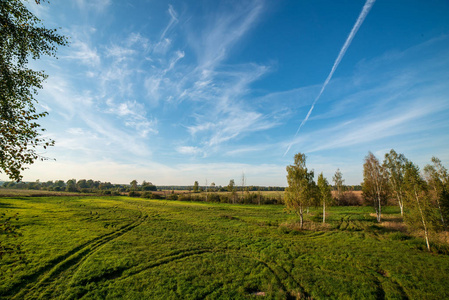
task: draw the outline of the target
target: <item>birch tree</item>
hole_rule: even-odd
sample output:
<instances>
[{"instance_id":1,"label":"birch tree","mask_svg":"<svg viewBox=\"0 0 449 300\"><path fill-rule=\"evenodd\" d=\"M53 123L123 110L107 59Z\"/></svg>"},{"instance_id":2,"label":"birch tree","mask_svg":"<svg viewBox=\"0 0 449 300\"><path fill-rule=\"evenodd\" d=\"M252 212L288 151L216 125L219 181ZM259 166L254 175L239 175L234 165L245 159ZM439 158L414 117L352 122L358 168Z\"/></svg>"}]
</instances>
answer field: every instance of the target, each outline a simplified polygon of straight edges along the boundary
<instances>
[{"instance_id":1,"label":"birch tree","mask_svg":"<svg viewBox=\"0 0 449 300\"><path fill-rule=\"evenodd\" d=\"M411 162L408 162L406 166L404 178L406 189L407 208L409 206L409 212L406 216L405 220L410 226L423 230L425 237L427 249L430 251L429 234L429 227L432 214L429 196L427 190L426 182L421 178L418 167Z\"/></svg>"},{"instance_id":2,"label":"birch tree","mask_svg":"<svg viewBox=\"0 0 449 300\"><path fill-rule=\"evenodd\" d=\"M242 199L242 203L244 200L244 191L246 183L246 179L245 174L246 173L242 172L241 181L241 189Z\"/></svg>"},{"instance_id":3,"label":"birch tree","mask_svg":"<svg viewBox=\"0 0 449 300\"><path fill-rule=\"evenodd\" d=\"M331 188L327 180L324 176L322 172L318 177L317 183L319 191L319 198L323 206L323 223L325 223L326 211L326 203L330 203L328 202L331 201L332 197L331 192Z\"/></svg>"},{"instance_id":4,"label":"birch tree","mask_svg":"<svg viewBox=\"0 0 449 300\"><path fill-rule=\"evenodd\" d=\"M405 168L407 160L403 154L397 154L392 148L389 153L385 154L385 159L383 164L388 177L388 181L391 187L391 188L395 195L401 212L401 216L403 216L404 206L404 176Z\"/></svg>"},{"instance_id":5,"label":"birch tree","mask_svg":"<svg viewBox=\"0 0 449 300\"><path fill-rule=\"evenodd\" d=\"M287 173L287 178L288 186L285 190L285 201L287 208L295 212L300 218L300 228L303 229L303 222L304 210L313 203L314 184L313 180L314 172L310 171L306 168L306 158L305 154L299 153L294 156L294 164L286 167Z\"/></svg>"},{"instance_id":6,"label":"birch tree","mask_svg":"<svg viewBox=\"0 0 449 300\"><path fill-rule=\"evenodd\" d=\"M438 209L443 228L447 231L447 221L449 193L448 189L449 187L449 178L447 170L442 164L440 160L433 156L431 160L434 165L426 165L423 170L425 178L429 186L434 192L434 198L436 202Z\"/></svg>"},{"instance_id":7,"label":"birch tree","mask_svg":"<svg viewBox=\"0 0 449 300\"><path fill-rule=\"evenodd\" d=\"M332 179L333 179L334 185L337 191L337 196L336 198L340 201L344 190L344 181L342 173L339 168L338 168L335 173Z\"/></svg>"},{"instance_id":8,"label":"birch tree","mask_svg":"<svg viewBox=\"0 0 449 300\"><path fill-rule=\"evenodd\" d=\"M37 101L35 97L42 86L43 81L48 77L43 71L36 71L29 68L29 59L38 60L42 55L55 56L58 46L63 46L67 44L67 39L63 36L58 34L56 29L46 29L41 22L27 7L23 1L15 0L0 0L0 7L0 172L4 172L12 179L18 181L22 179L22 171L26 169L26 165L32 164L37 160L47 160L36 151L41 147L45 149L54 145L54 141L42 136L43 130L37 121L48 114L45 112L38 112L35 105ZM34 1L39 4L39 0Z\"/></svg>"},{"instance_id":9,"label":"birch tree","mask_svg":"<svg viewBox=\"0 0 449 300\"><path fill-rule=\"evenodd\" d=\"M379 160L370 152L365 158L365 162L363 166L363 174L364 180L362 186L363 193L365 198L372 201L376 211L377 221L381 223L381 210L382 202L385 201L388 195L388 183L386 174L385 170L381 164L380 166Z\"/></svg>"}]
</instances>

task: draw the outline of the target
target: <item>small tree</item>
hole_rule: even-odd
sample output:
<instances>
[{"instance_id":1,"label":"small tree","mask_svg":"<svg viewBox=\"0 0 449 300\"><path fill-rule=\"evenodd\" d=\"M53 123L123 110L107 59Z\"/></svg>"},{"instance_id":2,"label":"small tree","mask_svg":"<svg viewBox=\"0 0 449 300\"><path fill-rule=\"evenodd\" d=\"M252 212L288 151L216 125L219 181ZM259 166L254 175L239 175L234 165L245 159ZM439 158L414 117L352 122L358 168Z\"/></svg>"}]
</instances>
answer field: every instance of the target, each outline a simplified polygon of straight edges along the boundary
<instances>
[{"instance_id":1,"label":"small tree","mask_svg":"<svg viewBox=\"0 0 449 300\"><path fill-rule=\"evenodd\" d=\"M300 218L300 228L303 229L303 220L304 210L313 203L314 185L313 179L314 175L313 171L308 171L306 167L306 158L305 154L299 153L294 156L294 164L286 167L287 173L287 178L288 186L285 190L285 201L287 208L295 212Z\"/></svg>"},{"instance_id":2,"label":"small tree","mask_svg":"<svg viewBox=\"0 0 449 300\"><path fill-rule=\"evenodd\" d=\"M439 213L442 225L445 230L447 230L447 220L449 212L449 178L447 170L442 164L440 160L433 156L431 160L434 165L426 165L424 168L424 175L427 182L429 186L434 192L434 197Z\"/></svg>"},{"instance_id":3,"label":"small tree","mask_svg":"<svg viewBox=\"0 0 449 300\"><path fill-rule=\"evenodd\" d=\"M407 202L410 212L406 216L406 221L411 227L415 227L419 229L423 229L425 237L427 249L430 251L429 236L429 227L432 213L431 210L430 198L428 194L426 183L421 177L419 173L419 168L409 161L406 165L404 178Z\"/></svg>"},{"instance_id":4,"label":"small tree","mask_svg":"<svg viewBox=\"0 0 449 300\"><path fill-rule=\"evenodd\" d=\"M338 167L333 177L333 179L334 185L337 191L337 196L336 198L340 201L342 197L344 190L344 181L342 173Z\"/></svg>"},{"instance_id":5,"label":"small tree","mask_svg":"<svg viewBox=\"0 0 449 300\"><path fill-rule=\"evenodd\" d=\"M363 166L363 171L364 181L362 187L363 194L366 199L372 201L376 212L378 222L381 222L381 206L382 202L387 200L388 194L388 181L385 170L381 164L380 166L379 160L370 152L365 158L365 162Z\"/></svg>"},{"instance_id":6,"label":"small tree","mask_svg":"<svg viewBox=\"0 0 449 300\"><path fill-rule=\"evenodd\" d=\"M194 193L198 193L199 191L199 185L198 181L195 181L193 187L193 191Z\"/></svg>"},{"instance_id":7,"label":"small tree","mask_svg":"<svg viewBox=\"0 0 449 300\"><path fill-rule=\"evenodd\" d=\"M132 180L130 183L132 191L136 191L137 190L137 186L138 184L137 180Z\"/></svg>"},{"instance_id":8,"label":"small tree","mask_svg":"<svg viewBox=\"0 0 449 300\"><path fill-rule=\"evenodd\" d=\"M332 200L331 188L327 180L324 176L322 172L318 177L317 184L319 191L319 199L323 206L323 223L325 223L326 209L326 203L328 203Z\"/></svg>"},{"instance_id":9,"label":"small tree","mask_svg":"<svg viewBox=\"0 0 449 300\"><path fill-rule=\"evenodd\" d=\"M67 181L66 187L66 191L71 192L75 192L77 191L76 180L77 179L71 179Z\"/></svg>"},{"instance_id":10,"label":"small tree","mask_svg":"<svg viewBox=\"0 0 449 300\"><path fill-rule=\"evenodd\" d=\"M243 203L244 196L244 192L246 181L245 173L243 172L242 171L241 184L242 200Z\"/></svg>"},{"instance_id":11,"label":"small tree","mask_svg":"<svg viewBox=\"0 0 449 300\"><path fill-rule=\"evenodd\" d=\"M388 177L388 180L392 190L396 196L401 213L401 216L403 216L404 202L404 188L403 190L404 183L404 179L405 167L407 163L407 160L403 154L397 154L392 148L389 153L385 154L385 159L383 164Z\"/></svg>"},{"instance_id":12,"label":"small tree","mask_svg":"<svg viewBox=\"0 0 449 300\"><path fill-rule=\"evenodd\" d=\"M228 192L232 192L234 189L235 184L234 179L231 179L227 187Z\"/></svg>"}]
</instances>

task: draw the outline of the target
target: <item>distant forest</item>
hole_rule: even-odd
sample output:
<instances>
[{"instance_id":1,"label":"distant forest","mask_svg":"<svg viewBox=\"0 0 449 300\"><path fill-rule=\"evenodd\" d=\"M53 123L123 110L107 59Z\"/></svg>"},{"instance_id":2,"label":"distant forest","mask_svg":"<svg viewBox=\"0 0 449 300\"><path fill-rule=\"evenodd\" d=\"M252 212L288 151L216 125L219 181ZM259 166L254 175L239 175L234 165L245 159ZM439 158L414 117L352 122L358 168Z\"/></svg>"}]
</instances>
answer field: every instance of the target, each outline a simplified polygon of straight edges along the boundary
<instances>
[{"instance_id":1,"label":"distant forest","mask_svg":"<svg viewBox=\"0 0 449 300\"><path fill-rule=\"evenodd\" d=\"M83 179L79 180L73 179L67 180L69 181L59 180L42 182L40 181L30 182L0 181L0 187L7 189L36 190L67 192L94 193L103 193L107 191L121 193L127 193L131 191L195 191L194 185L164 185L156 186L150 182L143 181L141 184L133 181L129 184L113 184L109 182L103 182L91 179L87 180ZM235 186L236 191L246 191L250 192L265 191L284 191L286 187L272 186ZM225 192L229 191L228 186L203 186L199 185L198 191L219 192ZM345 186L345 190L350 191L361 191L362 187L359 185Z\"/></svg>"}]
</instances>

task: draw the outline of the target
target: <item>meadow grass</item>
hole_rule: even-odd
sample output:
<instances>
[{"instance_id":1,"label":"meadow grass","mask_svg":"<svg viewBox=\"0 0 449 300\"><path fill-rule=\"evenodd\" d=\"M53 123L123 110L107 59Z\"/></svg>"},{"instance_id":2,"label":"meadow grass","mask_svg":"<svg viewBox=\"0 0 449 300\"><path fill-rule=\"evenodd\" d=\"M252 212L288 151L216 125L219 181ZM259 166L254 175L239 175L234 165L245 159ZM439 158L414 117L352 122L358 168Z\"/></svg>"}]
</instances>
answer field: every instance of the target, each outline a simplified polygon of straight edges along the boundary
<instances>
[{"instance_id":1,"label":"meadow grass","mask_svg":"<svg viewBox=\"0 0 449 300\"><path fill-rule=\"evenodd\" d=\"M0 198L0 210L9 216L18 213L18 230L22 235L14 239L1 236L2 243L21 242L26 259L15 261L14 255L5 255L0 261L0 298L11 299L124 299L246 299L263 295L267 298L280 299L308 298L321 299L449 299L449 258L444 246L433 245L439 252L427 253L423 239L413 237L392 225L400 216L397 207L384 208L385 224L377 224L371 207L333 207L328 209L327 224L322 226L320 209L312 208L306 218L306 229L298 231L298 218L277 205L241 205L134 199L123 197L74 197L28 198Z\"/></svg>"}]
</instances>

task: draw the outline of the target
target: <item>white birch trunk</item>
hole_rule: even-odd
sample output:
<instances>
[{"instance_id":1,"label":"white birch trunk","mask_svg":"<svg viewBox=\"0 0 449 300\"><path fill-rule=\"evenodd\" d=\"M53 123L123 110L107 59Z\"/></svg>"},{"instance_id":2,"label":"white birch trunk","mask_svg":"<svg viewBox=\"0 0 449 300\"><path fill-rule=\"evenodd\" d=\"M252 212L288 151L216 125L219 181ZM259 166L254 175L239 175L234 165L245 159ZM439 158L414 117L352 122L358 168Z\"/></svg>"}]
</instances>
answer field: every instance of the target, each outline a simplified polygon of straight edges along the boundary
<instances>
[{"instance_id":1,"label":"white birch trunk","mask_svg":"<svg viewBox=\"0 0 449 300\"><path fill-rule=\"evenodd\" d=\"M325 218L326 214L325 209L326 208L325 201L323 201L323 225L325 222Z\"/></svg>"},{"instance_id":2,"label":"white birch trunk","mask_svg":"<svg viewBox=\"0 0 449 300\"><path fill-rule=\"evenodd\" d=\"M422 223L424 228L425 237L426 241L426 244L428 251L431 251L428 237L428 233L426 224L423 212L421 208L420 202L416 190L415 191L415 198L417 202L419 211L421 216Z\"/></svg>"}]
</instances>

